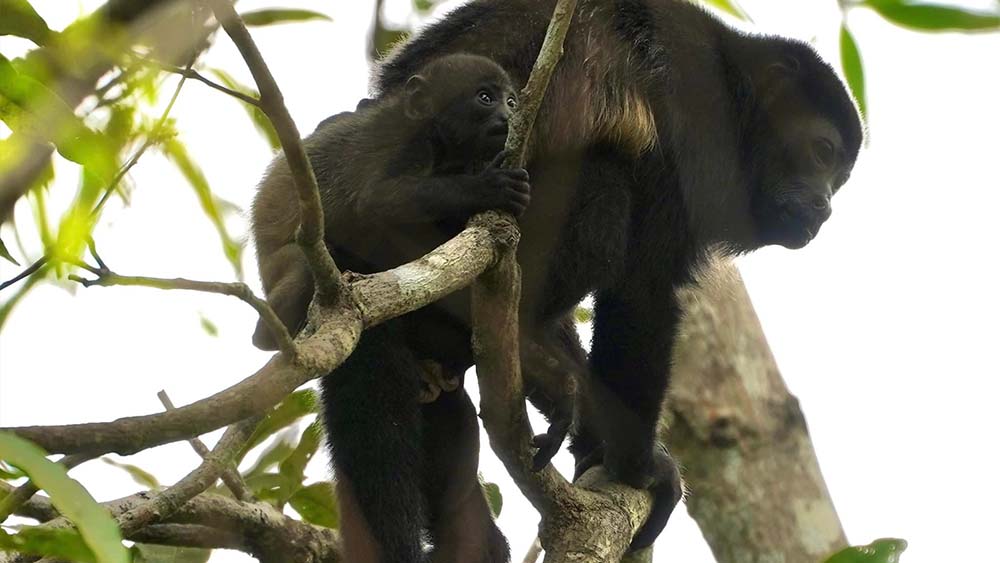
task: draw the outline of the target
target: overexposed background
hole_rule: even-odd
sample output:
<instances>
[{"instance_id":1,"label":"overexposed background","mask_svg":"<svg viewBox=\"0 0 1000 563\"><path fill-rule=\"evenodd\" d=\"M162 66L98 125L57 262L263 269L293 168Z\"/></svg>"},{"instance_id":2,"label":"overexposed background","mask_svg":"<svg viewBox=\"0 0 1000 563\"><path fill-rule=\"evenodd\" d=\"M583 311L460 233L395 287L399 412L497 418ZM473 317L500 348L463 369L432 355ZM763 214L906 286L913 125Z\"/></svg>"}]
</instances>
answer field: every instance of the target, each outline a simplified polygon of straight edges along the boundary
<instances>
[{"instance_id":1,"label":"overexposed background","mask_svg":"<svg viewBox=\"0 0 1000 563\"><path fill-rule=\"evenodd\" d=\"M870 141L848 185L837 195L834 215L815 242L803 250L765 249L738 262L783 374L803 405L828 485L852 544L887 536L903 537L911 543L903 562L988 561L1000 503L1000 459L995 446L1000 425L1000 362L997 358L1000 278L996 266L1000 196L1000 64L1000 35L916 34L893 27L869 12L857 11L850 20L868 71ZM249 344L256 314L237 300L217 296L136 288L65 289L42 284L16 310L0 336L0 422L1 426L87 422L161 411L155 392L165 388L177 404L189 403L245 378L269 357ZM130 208L113 199L95 236L110 267L123 274L229 280L234 276L222 254L215 231L197 209L194 194L174 168L156 154L148 154L130 175L136 186ZM292 0L241 1L240 11L273 6L309 8L329 13L335 20L252 30L304 135L328 115L351 108L367 91L366 36L371 19L371 3ZM246 208L271 154L237 102L194 82L187 83L173 112L185 143L203 167L217 194ZM823 56L836 62L839 12L833 0L744 0L758 31L812 40ZM505 504L499 521L518 560L534 538L537 516L485 446L481 473L502 486ZM696 527L680 509L657 544L657 562L709 563L713 560ZM168 484L188 472L199 460L183 442L130 457ZM89 463L72 472L100 501L125 495L137 489L124 473L100 463ZM50 0L32 3L56 30L102 2ZM203 61L253 83L229 40L222 35ZM410 0L389 0L386 7L391 20L409 12ZM76 188L67 184L53 186L53 200L68 202ZM219 551L212 561L246 561L243 554ZM0 260L0 280L12 277L19 269ZM247 280L256 285L252 252L246 252ZM217 338L200 328L202 316L220 328ZM3 36L4 53L11 55L22 42ZM325 478L323 461L310 465L313 478ZM31 225L30 209L20 207L18 223ZM980 0L960 4L995 9L995 2ZM246 232L245 218L231 223L232 232ZM557 461L567 471L571 461L564 452Z\"/></svg>"}]
</instances>

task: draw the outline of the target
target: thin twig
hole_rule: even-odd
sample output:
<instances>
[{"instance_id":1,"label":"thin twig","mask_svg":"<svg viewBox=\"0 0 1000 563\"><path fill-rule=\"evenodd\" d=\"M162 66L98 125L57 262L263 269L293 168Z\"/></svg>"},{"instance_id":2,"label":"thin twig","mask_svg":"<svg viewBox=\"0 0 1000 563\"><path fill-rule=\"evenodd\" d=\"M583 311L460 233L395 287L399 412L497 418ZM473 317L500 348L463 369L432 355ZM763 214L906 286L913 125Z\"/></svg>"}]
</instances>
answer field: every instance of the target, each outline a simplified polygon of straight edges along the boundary
<instances>
[{"instance_id":1,"label":"thin twig","mask_svg":"<svg viewBox=\"0 0 1000 563\"><path fill-rule=\"evenodd\" d=\"M232 493L236 499L245 502L251 502L256 500L253 494L247 486L234 465L226 468L221 477L223 481ZM187 441L201 458L207 458L210 453L210 449L197 436ZM176 408L164 389L157 393L157 395L166 410L173 410Z\"/></svg>"},{"instance_id":2,"label":"thin twig","mask_svg":"<svg viewBox=\"0 0 1000 563\"><path fill-rule=\"evenodd\" d=\"M100 270L105 271L109 271L108 267L99 254L96 248L96 244L93 237L88 237L87 242L89 251L94 260L96 261Z\"/></svg>"},{"instance_id":3,"label":"thin twig","mask_svg":"<svg viewBox=\"0 0 1000 563\"><path fill-rule=\"evenodd\" d=\"M193 79L221 92L240 100L252 106L260 108L261 104L259 99L253 97L227 87L215 82L189 67L180 67L147 58L139 57L142 62L155 66L163 71L179 75L189 79Z\"/></svg>"},{"instance_id":4,"label":"thin twig","mask_svg":"<svg viewBox=\"0 0 1000 563\"><path fill-rule=\"evenodd\" d=\"M180 278L170 279L147 277L121 276L105 268L97 269L85 264L75 264L88 270L97 277L93 279L85 279L78 276L69 276L70 279L81 284L85 287L100 286L139 286L167 290L186 290L213 293L236 297L253 307L268 326L277 339L280 351L294 362L298 355L297 348L284 324L267 302L256 296L246 284L237 282L213 282L197 281Z\"/></svg>"},{"instance_id":5,"label":"thin twig","mask_svg":"<svg viewBox=\"0 0 1000 563\"><path fill-rule=\"evenodd\" d=\"M23 271L11 279L0 284L0 291L17 283L33 274L46 264L49 259L48 255L44 255Z\"/></svg>"},{"instance_id":6,"label":"thin twig","mask_svg":"<svg viewBox=\"0 0 1000 563\"><path fill-rule=\"evenodd\" d=\"M184 85L188 77L182 76L178 82L166 107L146 139L140 147L122 167L111 181L92 212L92 216L98 215L124 178L149 148L160 142L164 127ZM192 66L198 54L195 54L188 63L187 68Z\"/></svg>"},{"instance_id":7,"label":"thin twig","mask_svg":"<svg viewBox=\"0 0 1000 563\"><path fill-rule=\"evenodd\" d=\"M302 144L298 130L285 105L279 88L253 39L229 0L208 0L216 17L239 50L253 77L260 93L260 107L270 120L278 136L298 194L300 211L300 223L296 238L305 255L315 282L316 292L315 297L320 304L330 306L349 294L345 292L340 272L325 244L323 211L316 179Z\"/></svg>"}]
</instances>

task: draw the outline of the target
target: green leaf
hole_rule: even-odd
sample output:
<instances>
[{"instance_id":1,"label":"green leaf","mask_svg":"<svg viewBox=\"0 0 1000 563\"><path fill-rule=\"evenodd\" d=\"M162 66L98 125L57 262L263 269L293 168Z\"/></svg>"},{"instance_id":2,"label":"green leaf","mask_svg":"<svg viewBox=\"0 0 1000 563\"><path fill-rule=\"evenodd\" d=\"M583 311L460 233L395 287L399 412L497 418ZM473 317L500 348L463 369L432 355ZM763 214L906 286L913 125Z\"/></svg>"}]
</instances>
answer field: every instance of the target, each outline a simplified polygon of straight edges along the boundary
<instances>
[{"instance_id":1,"label":"green leaf","mask_svg":"<svg viewBox=\"0 0 1000 563\"><path fill-rule=\"evenodd\" d=\"M157 479L149 472L135 465L118 462L107 457L101 457L102 461L109 465L120 469L128 473L133 480L140 485L152 490L159 489L161 486Z\"/></svg>"},{"instance_id":2,"label":"green leaf","mask_svg":"<svg viewBox=\"0 0 1000 563\"><path fill-rule=\"evenodd\" d=\"M65 467L46 459L44 451L32 443L13 434L0 431L0 459L23 470L35 485L47 492L57 510L75 524L86 544L94 553L97 563L127 563L130 559L127 551L123 545L120 531L114 519L91 496L79 483L69 477Z\"/></svg>"},{"instance_id":3,"label":"green leaf","mask_svg":"<svg viewBox=\"0 0 1000 563\"><path fill-rule=\"evenodd\" d=\"M7 260L15 265L20 266L20 264L11 254L4 243L2 239L0 239L0 257Z\"/></svg>"},{"instance_id":4,"label":"green leaf","mask_svg":"<svg viewBox=\"0 0 1000 563\"><path fill-rule=\"evenodd\" d=\"M28 39L40 46L46 44L52 35L52 31L32 7L27 0L0 0L0 36L7 35L12 35Z\"/></svg>"},{"instance_id":5,"label":"green leaf","mask_svg":"<svg viewBox=\"0 0 1000 563\"><path fill-rule=\"evenodd\" d=\"M0 528L0 551L13 551L25 554L46 557L83 563L95 563L96 559L94 553L77 530L68 528L52 528L33 526L23 528L16 534L9 534Z\"/></svg>"},{"instance_id":6,"label":"green leaf","mask_svg":"<svg viewBox=\"0 0 1000 563\"><path fill-rule=\"evenodd\" d=\"M279 473L264 473L245 478L245 481L248 487L258 499L270 503L279 509L286 503L289 498L301 488L301 483L286 476Z\"/></svg>"},{"instance_id":7,"label":"green leaf","mask_svg":"<svg viewBox=\"0 0 1000 563\"><path fill-rule=\"evenodd\" d=\"M217 337L219 333L218 327L209 319L203 315L200 315L200 322L201 326L205 333L212 337Z\"/></svg>"},{"instance_id":8,"label":"green leaf","mask_svg":"<svg viewBox=\"0 0 1000 563\"><path fill-rule=\"evenodd\" d=\"M330 17L322 13L309 10L297 9L265 9L242 13L240 16L247 26L264 26L276 24L302 22L320 20L331 21Z\"/></svg>"},{"instance_id":9,"label":"green leaf","mask_svg":"<svg viewBox=\"0 0 1000 563\"><path fill-rule=\"evenodd\" d=\"M289 500L289 504L301 515L304 520L310 523L335 529L339 528L340 515L336 500L335 486L328 482L318 482L298 490Z\"/></svg>"},{"instance_id":10,"label":"green leaf","mask_svg":"<svg viewBox=\"0 0 1000 563\"><path fill-rule=\"evenodd\" d=\"M258 426L237 459L242 459L249 450L261 443L270 436L274 434L305 416L316 412L318 398L315 391L307 389L294 392L272 410Z\"/></svg>"},{"instance_id":11,"label":"green leaf","mask_svg":"<svg viewBox=\"0 0 1000 563\"><path fill-rule=\"evenodd\" d=\"M41 282L50 270L50 265L43 265L40 269L30 276L22 284L13 295L6 297L6 301L0 304L0 329L1 331L13 311L17 306L31 290ZM2 461L2 456L0 456L0 461Z\"/></svg>"},{"instance_id":12,"label":"green leaf","mask_svg":"<svg viewBox=\"0 0 1000 563\"><path fill-rule=\"evenodd\" d=\"M840 51L842 68L849 87L856 100L863 120L867 122L867 104L865 78L863 64L857 44L845 21L841 26L840 37Z\"/></svg>"},{"instance_id":13,"label":"green leaf","mask_svg":"<svg viewBox=\"0 0 1000 563\"><path fill-rule=\"evenodd\" d=\"M285 459L294 451L295 446L292 442L282 439L276 440L264 450L253 465L241 474L248 479L265 473Z\"/></svg>"},{"instance_id":14,"label":"green leaf","mask_svg":"<svg viewBox=\"0 0 1000 563\"><path fill-rule=\"evenodd\" d=\"M828 559L824 563L898 563L900 554L907 548L906 540L891 538L881 538L865 546L850 547L838 552Z\"/></svg>"},{"instance_id":15,"label":"green leaf","mask_svg":"<svg viewBox=\"0 0 1000 563\"><path fill-rule=\"evenodd\" d=\"M21 471L1 461L0 462L0 480L4 480L7 481L20 479L27 476Z\"/></svg>"},{"instance_id":16,"label":"green leaf","mask_svg":"<svg viewBox=\"0 0 1000 563\"><path fill-rule=\"evenodd\" d=\"M132 549L134 563L207 563L213 550L206 549L168 546L136 543Z\"/></svg>"},{"instance_id":17,"label":"green leaf","mask_svg":"<svg viewBox=\"0 0 1000 563\"><path fill-rule=\"evenodd\" d=\"M484 494L490 507L491 512L495 518L499 516L502 510L503 504L503 499L502 494L498 485L494 483L480 481L480 483Z\"/></svg>"},{"instance_id":18,"label":"green leaf","mask_svg":"<svg viewBox=\"0 0 1000 563\"><path fill-rule=\"evenodd\" d=\"M744 21L750 21L746 14L736 2L732 0L702 0L704 3L714 7L721 11Z\"/></svg>"},{"instance_id":19,"label":"green leaf","mask_svg":"<svg viewBox=\"0 0 1000 563\"><path fill-rule=\"evenodd\" d=\"M259 107L248 104L242 104L255 127L267 141L273 150L277 150L281 147L279 138L270 120L266 115ZM211 69L210 72L216 76L227 88L241 93L259 100L259 93L254 89L240 83L225 71L218 69Z\"/></svg>"},{"instance_id":20,"label":"green leaf","mask_svg":"<svg viewBox=\"0 0 1000 563\"><path fill-rule=\"evenodd\" d=\"M279 469L280 473L292 480L299 483L303 481L306 466L315 454L322 440L322 426L317 419L304 430L297 446L280 464Z\"/></svg>"},{"instance_id":21,"label":"green leaf","mask_svg":"<svg viewBox=\"0 0 1000 563\"><path fill-rule=\"evenodd\" d=\"M168 159L174 163L195 191L203 211L215 227L222 243L224 253L234 270L238 278L242 279L243 275L242 264L243 245L229 234L225 224L224 217L217 200L213 193L206 177L200 167L193 161L184 145L174 137L163 141L162 148Z\"/></svg>"},{"instance_id":22,"label":"green leaf","mask_svg":"<svg viewBox=\"0 0 1000 563\"><path fill-rule=\"evenodd\" d=\"M593 309L587 307L579 306L574 309L574 319L576 323L588 323L592 321L594 317Z\"/></svg>"},{"instance_id":23,"label":"green leaf","mask_svg":"<svg viewBox=\"0 0 1000 563\"><path fill-rule=\"evenodd\" d=\"M439 0L413 0L413 5L415 10L420 13L424 14L428 13L433 10L435 6Z\"/></svg>"},{"instance_id":24,"label":"green leaf","mask_svg":"<svg viewBox=\"0 0 1000 563\"><path fill-rule=\"evenodd\" d=\"M34 139L43 139L53 142L61 155L67 159L82 165L89 173L106 182L112 178L117 168L116 159L117 152L104 136L88 128L75 114L70 106L56 94L40 82L26 74L19 73L8 60L0 56L0 117L13 131ZM40 109L46 117L41 118Z\"/></svg>"},{"instance_id":25,"label":"green leaf","mask_svg":"<svg viewBox=\"0 0 1000 563\"><path fill-rule=\"evenodd\" d=\"M958 7L918 2L910 0L867 0L863 5L874 10L887 20L899 26L925 32L966 31L991 31L1000 29L1000 14L963 9Z\"/></svg>"}]
</instances>

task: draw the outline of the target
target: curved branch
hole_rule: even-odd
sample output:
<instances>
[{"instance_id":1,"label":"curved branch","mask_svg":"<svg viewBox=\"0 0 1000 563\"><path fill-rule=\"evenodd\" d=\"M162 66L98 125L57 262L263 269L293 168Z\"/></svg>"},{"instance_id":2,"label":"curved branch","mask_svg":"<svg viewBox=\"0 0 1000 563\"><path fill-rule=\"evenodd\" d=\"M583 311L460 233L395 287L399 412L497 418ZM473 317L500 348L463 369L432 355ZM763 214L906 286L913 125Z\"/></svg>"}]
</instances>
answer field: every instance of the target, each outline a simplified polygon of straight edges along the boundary
<instances>
[{"instance_id":1,"label":"curved branch","mask_svg":"<svg viewBox=\"0 0 1000 563\"><path fill-rule=\"evenodd\" d=\"M274 127L279 139L298 194L301 219L297 239L305 254L315 282L316 298L320 304L329 306L345 295L340 273L325 244L323 211L316 179L300 138L299 132L285 105L279 88L249 32L229 0L209 0L210 4L217 18L240 52L256 82L260 95L259 105Z\"/></svg>"},{"instance_id":2,"label":"curved branch","mask_svg":"<svg viewBox=\"0 0 1000 563\"><path fill-rule=\"evenodd\" d=\"M122 276L103 268L98 268L96 279L84 279L77 276L69 277L87 288L94 286L108 287L113 286L139 286L165 290L186 290L213 293L235 297L253 307L277 339L279 349L288 357L294 359L297 355L296 347L284 324L266 301L257 297L249 287L243 283L197 281L180 278L169 279L137 276Z\"/></svg>"},{"instance_id":3,"label":"curved branch","mask_svg":"<svg viewBox=\"0 0 1000 563\"><path fill-rule=\"evenodd\" d=\"M1 428L31 440L50 453L86 453L94 456L112 452L122 455L130 455L148 448L197 436L261 413L279 403L285 396L312 379L329 373L352 351L364 326L371 326L424 306L468 285L489 266L496 262L503 232L494 225L472 225L454 238L418 260L378 274L358 277L350 282L349 289L355 297L356 305L339 304L334 308L314 307L311 313L311 329L297 338L298 360L292 363L284 354L278 354L252 376L212 396L174 410L150 415L123 418L109 422L64 425Z\"/></svg>"}]
</instances>

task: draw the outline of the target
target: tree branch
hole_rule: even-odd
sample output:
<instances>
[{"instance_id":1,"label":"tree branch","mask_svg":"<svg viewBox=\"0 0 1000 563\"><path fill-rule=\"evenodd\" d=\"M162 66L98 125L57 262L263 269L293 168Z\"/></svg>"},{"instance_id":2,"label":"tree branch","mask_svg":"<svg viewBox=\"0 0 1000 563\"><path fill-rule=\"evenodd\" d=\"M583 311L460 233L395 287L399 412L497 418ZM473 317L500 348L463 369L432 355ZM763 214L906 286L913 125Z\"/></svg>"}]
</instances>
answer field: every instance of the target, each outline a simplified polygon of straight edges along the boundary
<instances>
[{"instance_id":1,"label":"tree branch","mask_svg":"<svg viewBox=\"0 0 1000 563\"><path fill-rule=\"evenodd\" d=\"M686 313L674 359L674 374L665 418L669 431L663 436L685 469L685 481L692 492L686 505L720 563L782 559L789 561L819 561L848 543L823 479L799 403L786 387L737 270L729 262L716 264L707 280L679 293Z\"/></svg>"},{"instance_id":2,"label":"tree branch","mask_svg":"<svg viewBox=\"0 0 1000 563\"><path fill-rule=\"evenodd\" d=\"M307 259L316 287L316 301L325 306L329 306L346 296L339 271L326 246L323 211L316 179L304 149L296 126L284 104L281 92L253 39L229 0L208 0L216 17L239 50L254 78L260 93L260 107L270 120L278 136L299 197L300 219L297 240Z\"/></svg>"},{"instance_id":3,"label":"tree branch","mask_svg":"<svg viewBox=\"0 0 1000 563\"><path fill-rule=\"evenodd\" d=\"M127 539L142 543L180 547L210 549L229 549L249 552L250 548L242 531L208 526L197 524L153 524L127 536Z\"/></svg>"},{"instance_id":4,"label":"tree branch","mask_svg":"<svg viewBox=\"0 0 1000 563\"><path fill-rule=\"evenodd\" d=\"M282 354L294 362L298 353L295 344L283 323L267 302L257 297L245 283L211 282L197 281L180 278L169 279L131 276L121 276L103 267L95 269L84 267L98 276L94 279L85 279L78 276L70 276L70 279L78 282L87 288L94 286L108 287L113 286L139 286L165 290L186 290L220 294L238 298L253 307L275 336Z\"/></svg>"},{"instance_id":5,"label":"tree branch","mask_svg":"<svg viewBox=\"0 0 1000 563\"><path fill-rule=\"evenodd\" d=\"M181 67L168 64L145 57L136 56L142 63L154 66L162 71L176 74L188 79L192 79L202 83L211 88L235 98L249 105L260 108L260 100L253 97L229 88L211 80L198 72L189 67Z\"/></svg>"},{"instance_id":6,"label":"tree branch","mask_svg":"<svg viewBox=\"0 0 1000 563\"><path fill-rule=\"evenodd\" d=\"M520 291L520 272L514 255L519 233L510 215L486 213L473 218L471 225L494 224L493 229L506 233L500 261L474 284L472 297L473 343L481 393L481 414L491 445L521 490L541 514L540 541L546 552L545 563L565 563L579 561L617 563L627 551L633 535L648 516L652 501L650 493L610 481L601 467L595 467L570 487L550 464L537 473L532 472L531 430L526 416L521 375L517 316ZM521 107L512 118L507 148L512 153L506 164L523 166L532 128L552 74L563 53L563 43L571 23L576 4L576 0L560 0L556 5L545 39L522 96Z\"/></svg>"},{"instance_id":7,"label":"tree branch","mask_svg":"<svg viewBox=\"0 0 1000 563\"><path fill-rule=\"evenodd\" d=\"M20 273L15 276L15 277L0 284L0 291L32 275L44 266L50 258L46 255L40 258Z\"/></svg>"},{"instance_id":8,"label":"tree branch","mask_svg":"<svg viewBox=\"0 0 1000 563\"><path fill-rule=\"evenodd\" d=\"M110 422L4 428L34 442L50 453L87 453L94 456L113 452L122 455L130 455L148 448L180 440L186 440L263 412L277 404L287 395L310 380L331 372L353 350L364 326L371 326L422 307L468 285L489 266L497 262L503 230L491 225L471 225L457 236L418 260L378 274L357 277L350 282L349 290L355 297L356 304L341 304L333 308L314 307L311 312L310 328L296 339L300 357L294 364L283 354L276 355L256 373L229 388L194 403L170 411L149 415L123 418Z\"/></svg>"},{"instance_id":9,"label":"tree branch","mask_svg":"<svg viewBox=\"0 0 1000 563\"><path fill-rule=\"evenodd\" d=\"M118 171L109 183L103 195L94 208L92 215L99 214L120 183L128 173L134 167L149 148L160 142L164 127L186 81L186 77L182 77L178 82L168 103L150 133L140 147ZM187 68L190 69L198 56L194 55L188 62Z\"/></svg>"},{"instance_id":10,"label":"tree branch","mask_svg":"<svg viewBox=\"0 0 1000 563\"><path fill-rule=\"evenodd\" d=\"M506 162L508 166L524 166L526 159L526 153L533 127L553 73L563 54L563 45L575 12L577 0L560 0L556 5L544 40L526 85L522 91L520 108L511 117L508 138L505 149L511 152Z\"/></svg>"},{"instance_id":11,"label":"tree branch","mask_svg":"<svg viewBox=\"0 0 1000 563\"><path fill-rule=\"evenodd\" d=\"M256 500L253 494L249 489L233 463L223 471L221 478L236 499L244 502ZM197 436L187 441L202 459L207 459L211 452L209 448ZM176 408L172 401L165 391L161 390L156 394L167 411L172 410Z\"/></svg>"},{"instance_id":12,"label":"tree branch","mask_svg":"<svg viewBox=\"0 0 1000 563\"><path fill-rule=\"evenodd\" d=\"M190 500L159 524L154 524L127 536L130 540L171 545L192 545L180 542L178 534L195 534L195 529L177 527L183 526L213 529L202 534L203 538L221 538L221 534L233 533L241 538L239 545L234 544L228 547L249 553L265 563L281 563L286 561L307 562L340 562L341 543L339 535L335 530L311 524L288 517L265 503L244 503L217 494L205 493ZM61 518L47 497L36 496L18 510L16 514L45 522L52 527L70 526L69 521ZM150 501L156 493L146 491L103 504L114 517L118 517ZM15 489L10 485L0 482L0 495Z\"/></svg>"},{"instance_id":13,"label":"tree branch","mask_svg":"<svg viewBox=\"0 0 1000 563\"><path fill-rule=\"evenodd\" d=\"M152 523L169 516L187 502L213 485L223 472L233 465L236 455L242 448L252 434L260 420L259 416L246 419L228 428L216 446L197 468L174 485L154 495L152 499L120 515L117 519L123 534L133 533Z\"/></svg>"},{"instance_id":14,"label":"tree branch","mask_svg":"<svg viewBox=\"0 0 1000 563\"><path fill-rule=\"evenodd\" d=\"M520 368L518 317L518 305L520 297L520 270L513 253L520 233L501 214L491 212L474 217L473 225L492 219L500 226L508 229L504 253L496 266L486 272L472 285L473 346L480 388L480 414L492 447L524 494L543 515L550 512L554 497L567 494L568 484L550 464L537 473L532 470L531 428L527 418Z\"/></svg>"}]
</instances>

